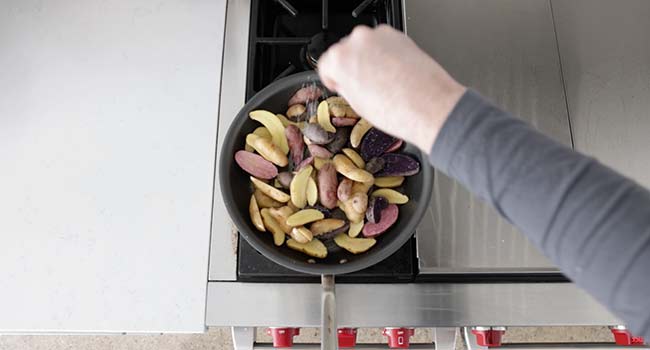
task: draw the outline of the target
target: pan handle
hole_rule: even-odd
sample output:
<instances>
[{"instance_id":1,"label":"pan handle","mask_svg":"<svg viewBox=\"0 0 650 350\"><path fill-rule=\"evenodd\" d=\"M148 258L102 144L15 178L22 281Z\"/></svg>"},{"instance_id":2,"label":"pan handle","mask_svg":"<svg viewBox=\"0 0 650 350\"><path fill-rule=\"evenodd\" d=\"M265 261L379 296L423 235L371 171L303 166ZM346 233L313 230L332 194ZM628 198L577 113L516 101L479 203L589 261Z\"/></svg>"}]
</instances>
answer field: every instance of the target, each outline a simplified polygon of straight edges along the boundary
<instances>
[{"instance_id":1,"label":"pan handle","mask_svg":"<svg viewBox=\"0 0 650 350\"><path fill-rule=\"evenodd\" d=\"M322 295L322 307L321 314L322 318L321 331L321 350L334 350L338 349L337 325L336 318L336 310L335 287L334 275L321 275Z\"/></svg>"}]
</instances>

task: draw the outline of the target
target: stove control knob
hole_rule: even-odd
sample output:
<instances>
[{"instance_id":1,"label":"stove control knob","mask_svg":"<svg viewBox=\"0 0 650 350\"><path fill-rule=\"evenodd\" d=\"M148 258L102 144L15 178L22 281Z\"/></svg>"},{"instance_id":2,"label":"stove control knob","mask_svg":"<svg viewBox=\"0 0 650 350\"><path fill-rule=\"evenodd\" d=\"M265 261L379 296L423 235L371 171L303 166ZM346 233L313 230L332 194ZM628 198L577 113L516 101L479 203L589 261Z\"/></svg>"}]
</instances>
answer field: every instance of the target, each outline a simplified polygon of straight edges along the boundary
<instances>
[{"instance_id":1,"label":"stove control knob","mask_svg":"<svg viewBox=\"0 0 650 350\"><path fill-rule=\"evenodd\" d=\"M406 328L388 327L384 328L382 334L388 338L388 342L389 348L409 348L410 342L410 337L414 335L414 328Z\"/></svg>"},{"instance_id":2,"label":"stove control knob","mask_svg":"<svg viewBox=\"0 0 650 350\"><path fill-rule=\"evenodd\" d=\"M269 327L266 331L273 339L273 346L276 348L284 348L293 346L293 337L300 334L300 328L274 327Z\"/></svg>"},{"instance_id":3,"label":"stove control knob","mask_svg":"<svg viewBox=\"0 0 650 350\"><path fill-rule=\"evenodd\" d=\"M341 328L337 330L338 336L338 340L339 348L352 348L356 346L356 340L357 330L354 328Z\"/></svg>"},{"instance_id":4,"label":"stove control knob","mask_svg":"<svg viewBox=\"0 0 650 350\"><path fill-rule=\"evenodd\" d=\"M504 335L507 328L503 327L472 327L471 333L475 335L477 344L482 347L497 347L501 346L503 333Z\"/></svg>"},{"instance_id":5,"label":"stove control knob","mask_svg":"<svg viewBox=\"0 0 650 350\"><path fill-rule=\"evenodd\" d=\"M626 327L622 326L613 326L615 327L610 327L610 329L615 338L615 342L617 345L628 346L643 345L645 342L644 337L634 336L628 331Z\"/></svg>"}]
</instances>

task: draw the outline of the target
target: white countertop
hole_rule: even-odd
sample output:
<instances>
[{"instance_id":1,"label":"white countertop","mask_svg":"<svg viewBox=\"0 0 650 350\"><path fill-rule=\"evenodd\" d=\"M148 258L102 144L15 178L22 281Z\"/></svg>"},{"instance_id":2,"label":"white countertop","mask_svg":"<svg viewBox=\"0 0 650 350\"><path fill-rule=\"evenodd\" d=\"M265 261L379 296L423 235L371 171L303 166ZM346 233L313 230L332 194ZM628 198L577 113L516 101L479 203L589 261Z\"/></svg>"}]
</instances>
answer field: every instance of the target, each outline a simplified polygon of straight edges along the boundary
<instances>
[{"instance_id":1,"label":"white countertop","mask_svg":"<svg viewBox=\"0 0 650 350\"><path fill-rule=\"evenodd\" d=\"M224 21L226 0L48 1L26 0L3 0L0 9L0 332L199 332L204 330L207 274Z\"/></svg>"}]
</instances>

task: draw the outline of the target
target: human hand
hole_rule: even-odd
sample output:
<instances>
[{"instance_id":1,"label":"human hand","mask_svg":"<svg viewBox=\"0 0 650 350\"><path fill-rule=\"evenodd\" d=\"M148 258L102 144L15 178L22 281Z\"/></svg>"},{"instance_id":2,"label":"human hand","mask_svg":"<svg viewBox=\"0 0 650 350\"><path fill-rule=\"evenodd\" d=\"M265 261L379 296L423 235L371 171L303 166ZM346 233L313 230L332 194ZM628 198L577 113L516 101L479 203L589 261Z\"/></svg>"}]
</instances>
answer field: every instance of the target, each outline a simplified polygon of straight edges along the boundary
<instances>
[{"instance_id":1,"label":"human hand","mask_svg":"<svg viewBox=\"0 0 650 350\"><path fill-rule=\"evenodd\" d=\"M436 62L423 51L406 35L386 25L382 25L374 29L364 26L357 26L351 34L329 48L318 61L318 71L322 81L329 89L337 92L347 100L356 112L380 129L415 145L424 151L429 152L447 117L467 88L457 82Z\"/></svg>"}]
</instances>

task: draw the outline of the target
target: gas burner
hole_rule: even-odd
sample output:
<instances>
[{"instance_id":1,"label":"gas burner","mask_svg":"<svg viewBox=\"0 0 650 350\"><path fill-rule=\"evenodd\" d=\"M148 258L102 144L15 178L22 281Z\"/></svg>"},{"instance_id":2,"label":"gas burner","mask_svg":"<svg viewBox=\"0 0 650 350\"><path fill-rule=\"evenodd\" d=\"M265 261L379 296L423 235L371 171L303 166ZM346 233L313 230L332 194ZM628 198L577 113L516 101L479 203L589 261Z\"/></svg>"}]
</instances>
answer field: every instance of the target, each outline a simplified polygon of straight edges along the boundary
<instances>
[{"instance_id":1,"label":"gas burner","mask_svg":"<svg viewBox=\"0 0 650 350\"><path fill-rule=\"evenodd\" d=\"M302 49L306 62L309 66L308 69L316 69L318 60L320 57L330 46L339 41L340 37L337 35L327 31L319 33L312 37L309 43Z\"/></svg>"}]
</instances>

